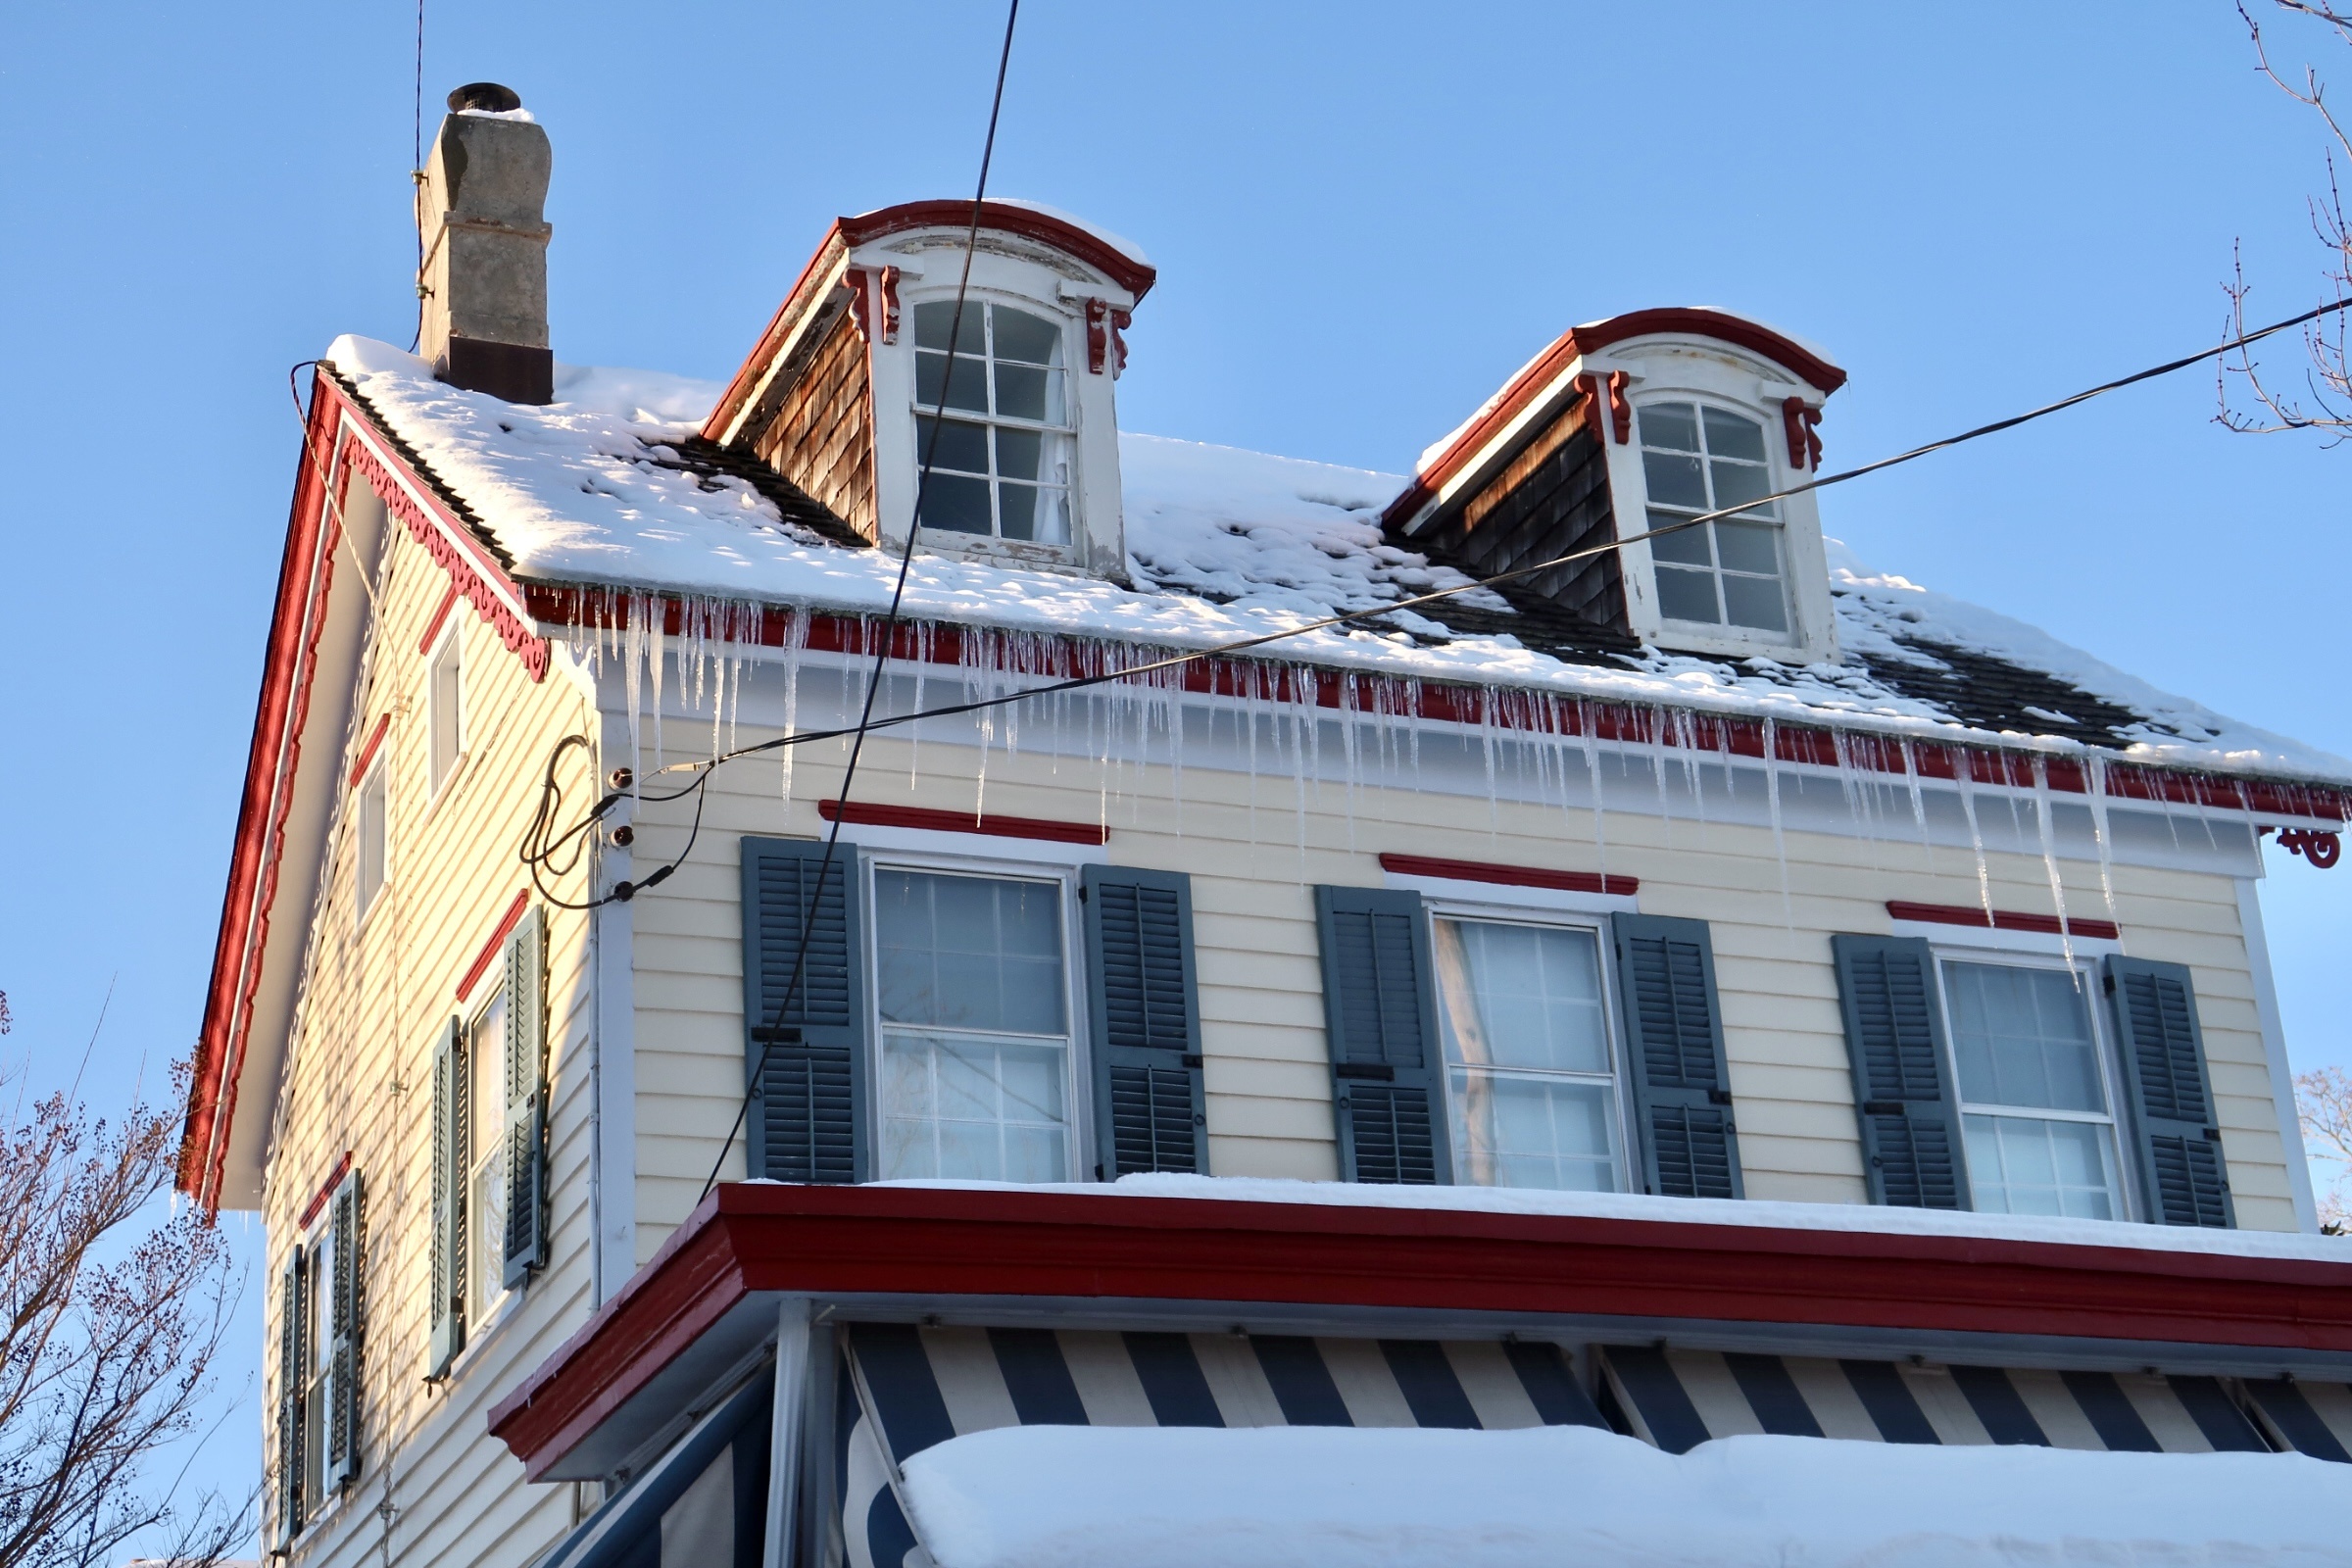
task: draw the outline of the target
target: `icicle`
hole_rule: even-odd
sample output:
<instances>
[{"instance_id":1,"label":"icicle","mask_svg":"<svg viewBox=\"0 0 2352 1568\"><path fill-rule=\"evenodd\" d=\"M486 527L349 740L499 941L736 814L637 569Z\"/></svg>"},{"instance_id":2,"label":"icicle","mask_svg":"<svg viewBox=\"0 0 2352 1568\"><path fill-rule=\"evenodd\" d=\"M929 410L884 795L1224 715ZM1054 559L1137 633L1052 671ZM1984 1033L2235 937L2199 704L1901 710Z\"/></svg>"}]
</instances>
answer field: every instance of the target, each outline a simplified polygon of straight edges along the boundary
<instances>
[{"instance_id":1,"label":"icicle","mask_svg":"<svg viewBox=\"0 0 2352 1568\"><path fill-rule=\"evenodd\" d=\"M807 607L798 607L791 613L783 649L785 685L783 734L791 738L799 733L797 718L798 685L803 654L807 643L810 617ZM795 761L799 749L798 743L780 747L780 801L787 808L791 804Z\"/></svg>"},{"instance_id":2,"label":"icicle","mask_svg":"<svg viewBox=\"0 0 2352 1568\"><path fill-rule=\"evenodd\" d=\"M1932 858L1933 845L1926 815L1915 743L1910 737L1904 737L1901 742L1906 784L1915 823L1918 828L1923 849Z\"/></svg>"},{"instance_id":3,"label":"icicle","mask_svg":"<svg viewBox=\"0 0 2352 1568\"><path fill-rule=\"evenodd\" d=\"M1480 714L1479 731L1489 812L1489 830L1491 843L1497 838L1499 829L1497 781L1495 760L1496 735L1494 707L1495 693L1489 687L1480 690Z\"/></svg>"},{"instance_id":4,"label":"icicle","mask_svg":"<svg viewBox=\"0 0 2352 1568\"><path fill-rule=\"evenodd\" d=\"M631 768L641 770L643 754L641 726L642 662L645 608L643 596L632 596L626 608L620 655L624 662L624 689L627 703Z\"/></svg>"},{"instance_id":5,"label":"icicle","mask_svg":"<svg viewBox=\"0 0 2352 1568\"><path fill-rule=\"evenodd\" d=\"M1666 711L1661 706L1648 709L1647 737L1661 825L1667 829L1671 841L1671 811L1666 783L1666 750L1665 743Z\"/></svg>"},{"instance_id":6,"label":"icicle","mask_svg":"<svg viewBox=\"0 0 2352 1568\"><path fill-rule=\"evenodd\" d=\"M1592 809L1597 863L1604 878L1606 873L1605 799L1595 725L1590 705L1581 697L1577 702L1578 724L1592 796Z\"/></svg>"},{"instance_id":7,"label":"icicle","mask_svg":"<svg viewBox=\"0 0 2352 1568\"><path fill-rule=\"evenodd\" d=\"M1992 915L1992 902L1989 887L1989 869L1975 803L1975 782L1973 778L1973 758L1966 749L1954 748L1955 775L1961 804L1968 827L1980 889L1980 904L1989 923Z\"/></svg>"},{"instance_id":8,"label":"icicle","mask_svg":"<svg viewBox=\"0 0 2352 1568\"><path fill-rule=\"evenodd\" d=\"M1780 888L1784 906L1784 927L1792 931L1793 923L1777 761L1777 722L1767 715L1762 721L1762 745L1769 818L1779 869Z\"/></svg>"},{"instance_id":9,"label":"icicle","mask_svg":"<svg viewBox=\"0 0 2352 1568\"><path fill-rule=\"evenodd\" d=\"M2046 759L2037 753L2032 760L2033 788L2040 846L2059 928L2062 951L2070 969L2074 973L2074 956L2067 916L2062 872L2058 861L2053 811L2054 807L2047 775ZM2082 983L2078 972L2077 985Z\"/></svg>"},{"instance_id":10,"label":"icicle","mask_svg":"<svg viewBox=\"0 0 2352 1568\"><path fill-rule=\"evenodd\" d=\"M2109 919L2120 921L2112 879L2112 843L2108 810L2107 766L2105 760L2095 754L2086 754L2083 760L2087 800L2091 817L2103 899Z\"/></svg>"},{"instance_id":11,"label":"icicle","mask_svg":"<svg viewBox=\"0 0 2352 1568\"><path fill-rule=\"evenodd\" d=\"M647 616L647 650L652 691L652 713L655 751L654 767L657 772L664 765L662 731L662 717L665 663L666 605L658 600L651 600Z\"/></svg>"}]
</instances>

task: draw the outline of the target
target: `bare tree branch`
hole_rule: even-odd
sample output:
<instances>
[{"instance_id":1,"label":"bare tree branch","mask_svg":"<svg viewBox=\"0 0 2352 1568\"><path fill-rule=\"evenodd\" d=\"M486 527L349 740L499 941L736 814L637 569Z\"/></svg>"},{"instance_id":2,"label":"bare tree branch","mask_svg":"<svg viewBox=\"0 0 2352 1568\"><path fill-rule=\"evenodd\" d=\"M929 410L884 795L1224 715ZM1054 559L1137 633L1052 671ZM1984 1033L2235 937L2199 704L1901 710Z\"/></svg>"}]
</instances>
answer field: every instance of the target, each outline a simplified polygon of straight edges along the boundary
<instances>
[{"instance_id":1,"label":"bare tree branch","mask_svg":"<svg viewBox=\"0 0 2352 1568\"><path fill-rule=\"evenodd\" d=\"M2320 1200L2323 1227L2333 1227L2333 1234L2343 1234L2352 1212L2352 1201L2347 1200L2346 1186L2352 1183L2352 1074L2339 1067L2328 1066L2297 1075L2295 1082L2297 1112L2309 1157L2336 1171Z\"/></svg>"}]
</instances>

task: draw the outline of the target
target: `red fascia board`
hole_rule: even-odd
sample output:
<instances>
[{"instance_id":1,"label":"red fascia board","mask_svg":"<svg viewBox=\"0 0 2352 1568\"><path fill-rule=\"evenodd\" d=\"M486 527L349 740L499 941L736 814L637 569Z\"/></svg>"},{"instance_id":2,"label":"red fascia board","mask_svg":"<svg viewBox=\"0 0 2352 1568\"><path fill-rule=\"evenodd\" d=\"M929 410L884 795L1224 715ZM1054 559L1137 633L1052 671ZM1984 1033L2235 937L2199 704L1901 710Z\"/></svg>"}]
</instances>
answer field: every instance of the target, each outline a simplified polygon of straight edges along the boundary
<instances>
[{"instance_id":1,"label":"red fascia board","mask_svg":"<svg viewBox=\"0 0 2352 1568\"><path fill-rule=\"evenodd\" d=\"M1378 858L1383 868L1395 874L1617 896L1632 896L1639 892L1639 879L1633 876L1571 871L1561 871L1383 852Z\"/></svg>"},{"instance_id":2,"label":"red fascia board","mask_svg":"<svg viewBox=\"0 0 2352 1568\"><path fill-rule=\"evenodd\" d=\"M1976 906L1951 906L1889 900L1885 906L1892 919L1989 929L2013 930L2120 941L2120 925L2108 920L2071 916L2062 921L2057 916L2021 911L1999 910L1988 911Z\"/></svg>"},{"instance_id":3,"label":"red fascia board","mask_svg":"<svg viewBox=\"0 0 2352 1568\"><path fill-rule=\"evenodd\" d=\"M299 1218L295 1227L297 1231L307 1230L350 1171L353 1163L353 1152L347 1150L317 1191L314 1197Z\"/></svg>"},{"instance_id":4,"label":"red fascia board","mask_svg":"<svg viewBox=\"0 0 2352 1568\"><path fill-rule=\"evenodd\" d=\"M365 777L388 732L391 715L388 711L380 716L360 753L349 774L349 785L356 789Z\"/></svg>"},{"instance_id":5,"label":"red fascia board","mask_svg":"<svg viewBox=\"0 0 2352 1568\"><path fill-rule=\"evenodd\" d=\"M818 802L821 818L830 821L1087 845L1106 844L1109 832L1105 826L987 813L968 814L939 809L827 799Z\"/></svg>"},{"instance_id":6,"label":"red fascia board","mask_svg":"<svg viewBox=\"0 0 2352 1568\"><path fill-rule=\"evenodd\" d=\"M970 1190L727 1184L716 1189L613 1299L490 1411L489 1427L538 1477L751 1293L900 1296L933 1302L964 1298L1232 1302L1764 1323L2352 1351L2352 1261L2275 1259L1991 1239L1355 1205Z\"/></svg>"},{"instance_id":7,"label":"red fascia board","mask_svg":"<svg viewBox=\"0 0 2352 1568\"><path fill-rule=\"evenodd\" d=\"M332 554L318 561L319 529L330 525L318 455L327 452L344 402L323 369L317 368L293 494L238 815L202 1023L192 1068L187 1114L174 1185L206 1208L216 1207L224 1156L227 1086L233 1075L231 1025L238 1010L249 955L267 935L253 923L266 918L274 861L270 844L279 803L279 765L291 730L298 732L307 699L306 653L300 641L310 606L314 571L332 573Z\"/></svg>"},{"instance_id":8,"label":"red fascia board","mask_svg":"<svg viewBox=\"0 0 2352 1568\"><path fill-rule=\"evenodd\" d=\"M1409 519L1577 360L1637 336L1663 334L1708 337L1734 344L1780 365L1827 396L1844 384L1846 372L1778 332L1742 318L1703 308L1661 308L1631 312L1569 329L1512 378L1492 408L1454 437L1435 460L1421 466L1412 481L1384 512L1384 522L1397 525Z\"/></svg>"},{"instance_id":9,"label":"red fascia board","mask_svg":"<svg viewBox=\"0 0 2352 1568\"><path fill-rule=\"evenodd\" d=\"M1660 710L1544 693L1405 679L1218 656L1183 664L1175 677L1184 692L1249 700L1311 702L1322 708L1405 716L1535 735L1583 736L1651 749L1691 748L1703 758L1763 759L1767 733L1761 721L1692 712L1687 732ZM2083 762L2034 752L1904 739L1856 730L1838 732L1781 721L1772 726L1773 757L1784 762L1948 782L1965 772L1976 783L2026 790L2034 789L2036 762L2049 789L2060 794L2088 795L2094 782ZM2352 791L2333 785L2241 778L2179 768L2108 762L2103 773L2106 797L2340 822L2352 816ZM537 623L621 629L641 603L674 636L689 623L685 605L674 597L533 583L525 589L530 615ZM902 663L964 664L964 627L905 620L894 629L887 657ZM1024 658L1023 675L1054 680L1100 672L1100 651L1083 641L1043 635ZM810 651L875 657L880 643L871 621L818 612L809 613L805 645ZM715 635L724 640L779 648L791 642L797 610L747 605L730 612Z\"/></svg>"},{"instance_id":10,"label":"red fascia board","mask_svg":"<svg viewBox=\"0 0 2352 1568\"><path fill-rule=\"evenodd\" d=\"M982 201L979 227L1021 235L1061 251L1098 270L1140 302L1155 282L1155 269L1125 254L1089 230L1046 213L1018 206ZM973 204L958 198L910 202L837 220L836 227L852 248L891 234L924 228L968 229L972 223Z\"/></svg>"},{"instance_id":11,"label":"red fascia board","mask_svg":"<svg viewBox=\"0 0 2352 1568\"><path fill-rule=\"evenodd\" d=\"M808 261L705 422L699 435L716 443L771 362L793 306L820 273L829 270L842 241L843 220L836 219Z\"/></svg>"},{"instance_id":12,"label":"red fascia board","mask_svg":"<svg viewBox=\"0 0 2352 1568\"><path fill-rule=\"evenodd\" d=\"M417 653L421 657L430 653L460 596L457 583L453 580L449 585L442 600L430 618L417 644Z\"/></svg>"},{"instance_id":13,"label":"red fascia board","mask_svg":"<svg viewBox=\"0 0 2352 1568\"><path fill-rule=\"evenodd\" d=\"M458 984L454 999L462 1004L493 962L506 939L512 934L527 907L529 893L527 888L518 892Z\"/></svg>"}]
</instances>

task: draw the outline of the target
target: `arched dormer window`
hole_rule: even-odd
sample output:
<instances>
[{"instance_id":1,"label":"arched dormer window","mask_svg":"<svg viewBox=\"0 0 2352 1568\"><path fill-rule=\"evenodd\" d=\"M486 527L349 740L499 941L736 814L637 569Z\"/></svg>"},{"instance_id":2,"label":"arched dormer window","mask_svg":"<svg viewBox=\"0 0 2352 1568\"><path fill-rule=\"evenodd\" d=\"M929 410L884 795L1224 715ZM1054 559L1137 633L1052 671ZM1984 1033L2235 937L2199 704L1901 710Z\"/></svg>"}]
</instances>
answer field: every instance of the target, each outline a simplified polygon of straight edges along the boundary
<instances>
[{"instance_id":1,"label":"arched dormer window","mask_svg":"<svg viewBox=\"0 0 2352 1568\"><path fill-rule=\"evenodd\" d=\"M928 458L933 467L917 519L924 529L1065 547L1072 541L1073 426L1066 378L1064 323L1035 311L993 301L966 299L959 325L954 298L914 304L916 461Z\"/></svg>"},{"instance_id":2,"label":"arched dormer window","mask_svg":"<svg viewBox=\"0 0 2352 1568\"><path fill-rule=\"evenodd\" d=\"M1790 622L1780 504L1763 499L1778 489L1762 420L1711 404L1676 398L1644 402L1637 410L1647 529L1658 536L1649 546L1655 569L1659 612L1664 620L1699 627L1726 627L1787 635ZM1690 518L1755 502L1734 516L1689 526Z\"/></svg>"}]
</instances>

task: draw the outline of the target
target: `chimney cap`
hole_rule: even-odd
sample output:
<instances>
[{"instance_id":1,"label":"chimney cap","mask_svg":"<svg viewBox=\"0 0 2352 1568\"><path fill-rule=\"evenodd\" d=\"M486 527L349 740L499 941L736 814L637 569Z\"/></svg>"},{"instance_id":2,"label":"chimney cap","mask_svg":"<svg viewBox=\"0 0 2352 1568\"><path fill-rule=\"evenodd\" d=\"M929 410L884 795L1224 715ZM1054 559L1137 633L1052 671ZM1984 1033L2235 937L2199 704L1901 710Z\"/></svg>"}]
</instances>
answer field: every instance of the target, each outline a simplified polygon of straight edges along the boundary
<instances>
[{"instance_id":1,"label":"chimney cap","mask_svg":"<svg viewBox=\"0 0 2352 1568\"><path fill-rule=\"evenodd\" d=\"M511 112L522 108L519 94L500 83L484 81L466 84L451 91L447 98L448 107L453 113L472 110L499 113Z\"/></svg>"}]
</instances>

